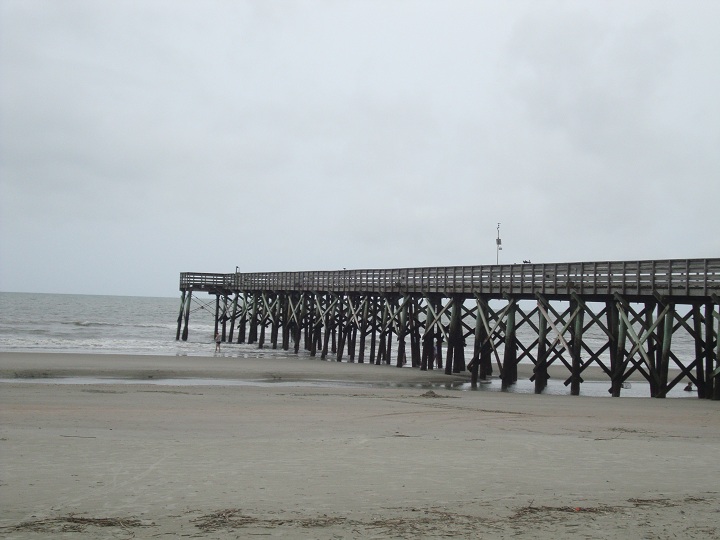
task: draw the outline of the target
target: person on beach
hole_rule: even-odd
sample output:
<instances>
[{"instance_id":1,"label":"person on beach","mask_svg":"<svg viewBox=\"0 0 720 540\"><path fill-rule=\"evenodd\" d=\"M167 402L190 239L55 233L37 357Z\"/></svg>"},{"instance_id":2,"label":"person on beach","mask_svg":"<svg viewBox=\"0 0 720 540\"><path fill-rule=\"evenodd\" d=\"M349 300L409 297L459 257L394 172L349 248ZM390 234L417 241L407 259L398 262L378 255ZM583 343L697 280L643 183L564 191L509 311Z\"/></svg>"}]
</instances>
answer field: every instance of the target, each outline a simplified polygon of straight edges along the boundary
<instances>
[{"instance_id":1,"label":"person on beach","mask_svg":"<svg viewBox=\"0 0 720 540\"><path fill-rule=\"evenodd\" d=\"M215 353L220 352L220 350L221 336L219 332L216 332L215 337Z\"/></svg>"}]
</instances>

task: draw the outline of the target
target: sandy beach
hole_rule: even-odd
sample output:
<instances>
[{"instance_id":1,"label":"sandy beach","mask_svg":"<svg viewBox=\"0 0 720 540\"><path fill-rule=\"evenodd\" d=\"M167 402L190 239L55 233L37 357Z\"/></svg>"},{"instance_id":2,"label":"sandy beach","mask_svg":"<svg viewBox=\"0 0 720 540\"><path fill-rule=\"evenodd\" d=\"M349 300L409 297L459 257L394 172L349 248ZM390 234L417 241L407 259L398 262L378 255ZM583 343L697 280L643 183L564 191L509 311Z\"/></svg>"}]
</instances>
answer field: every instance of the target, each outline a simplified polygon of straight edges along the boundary
<instances>
[{"instance_id":1,"label":"sandy beach","mask_svg":"<svg viewBox=\"0 0 720 540\"><path fill-rule=\"evenodd\" d=\"M0 446L2 459L0 533L4 538L249 538L254 536L297 538L720 538L720 459L720 403L696 399L602 398L462 391L441 386L468 376L301 358L227 358L0 353L0 387ZM85 384L66 384L58 377L123 378L113 382L92 380ZM183 379L213 380L204 384L187 384ZM221 378L249 384L221 385Z\"/></svg>"}]
</instances>

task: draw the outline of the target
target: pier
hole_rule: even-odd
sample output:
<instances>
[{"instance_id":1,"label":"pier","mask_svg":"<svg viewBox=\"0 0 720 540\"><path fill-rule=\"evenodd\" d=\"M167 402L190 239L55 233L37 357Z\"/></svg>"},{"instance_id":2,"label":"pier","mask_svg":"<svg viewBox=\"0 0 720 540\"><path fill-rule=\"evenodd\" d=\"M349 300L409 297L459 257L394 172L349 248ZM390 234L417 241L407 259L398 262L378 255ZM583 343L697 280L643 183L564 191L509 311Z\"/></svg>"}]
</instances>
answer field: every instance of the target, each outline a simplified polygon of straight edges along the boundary
<instances>
[{"instance_id":1,"label":"pier","mask_svg":"<svg viewBox=\"0 0 720 540\"><path fill-rule=\"evenodd\" d=\"M224 342L246 343L299 352L301 347L312 356L339 361L410 366L423 370L443 369L447 375L469 371L473 387L495 375L505 388L518 382L517 364L532 362L535 393L541 393L547 385L549 366L562 366L571 395L579 395L585 369L595 365L608 377L610 395L617 397L632 374L640 374L649 384L651 397L662 398L682 381L690 381L700 399L720 399L720 258L702 259L590 262L321 271L242 273L206 273L184 272L180 274L181 305L177 321L177 339L188 340L192 301L201 293L214 296L214 326Z\"/></svg>"}]
</instances>

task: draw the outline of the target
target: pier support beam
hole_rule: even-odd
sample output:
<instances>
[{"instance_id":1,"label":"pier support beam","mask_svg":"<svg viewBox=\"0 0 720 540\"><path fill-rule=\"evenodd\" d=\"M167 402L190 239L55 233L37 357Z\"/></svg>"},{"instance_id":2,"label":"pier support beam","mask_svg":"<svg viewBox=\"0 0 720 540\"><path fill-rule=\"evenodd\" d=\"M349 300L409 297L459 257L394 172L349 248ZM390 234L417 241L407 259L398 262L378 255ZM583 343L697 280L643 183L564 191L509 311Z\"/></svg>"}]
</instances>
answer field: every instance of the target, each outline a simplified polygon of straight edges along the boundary
<instances>
[{"instance_id":1,"label":"pier support beam","mask_svg":"<svg viewBox=\"0 0 720 540\"><path fill-rule=\"evenodd\" d=\"M624 319L619 316L619 304L608 300L608 323L611 334L610 338L610 353L611 386L610 392L613 397L620 397L626 363L624 358L625 354L626 334Z\"/></svg>"},{"instance_id":2,"label":"pier support beam","mask_svg":"<svg viewBox=\"0 0 720 540\"><path fill-rule=\"evenodd\" d=\"M505 333L505 343L502 374L502 388L506 388L516 383L517 379L517 351L515 327L515 299L510 299L507 311Z\"/></svg>"},{"instance_id":3,"label":"pier support beam","mask_svg":"<svg viewBox=\"0 0 720 540\"><path fill-rule=\"evenodd\" d=\"M189 326L190 307L192 302L192 290L188 290L188 293L185 302L184 327L182 334L182 341L187 341L188 338Z\"/></svg>"},{"instance_id":4,"label":"pier support beam","mask_svg":"<svg viewBox=\"0 0 720 540\"><path fill-rule=\"evenodd\" d=\"M575 315L572 327L572 349L571 394L576 396L580 394L581 372L582 361L581 357L583 328L583 320L584 308L575 299L570 302L571 310Z\"/></svg>"},{"instance_id":5,"label":"pier support beam","mask_svg":"<svg viewBox=\"0 0 720 540\"><path fill-rule=\"evenodd\" d=\"M219 312L220 300L220 296L219 294L215 294L215 300L214 323L214 327L213 338L214 340L214 336L218 334L219 328Z\"/></svg>"},{"instance_id":6,"label":"pier support beam","mask_svg":"<svg viewBox=\"0 0 720 540\"><path fill-rule=\"evenodd\" d=\"M660 346L660 361L658 373L659 385L657 397L662 398L666 397L668 389L668 377L669 371L670 349L673 332L674 314L674 305L668 304L662 315L663 319L662 327L663 325L662 336Z\"/></svg>"},{"instance_id":7,"label":"pier support beam","mask_svg":"<svg viewBox=\"0 0 720 540\"><path fill-rule=\"evenodd\" d=\"M250 344L255 344L257 341L257 333L258 317L259 299L258 297L260 293L256 291L253 291L252 296L252 307L251 314L249 320L249 329L247 343Z\"/></svg>"},{"instance_id":8,"label":"pier support beam","mask_svg":"<svg viewBox=\"0 0 720 540\"><path fill-rule=\"evenodd\" d=\"M399 310L396 317L396 324L398 340L398 352L396 362L396 367L403 367L406 362L406 339L408 332L408 315L407 308L408 298L407 297L401 298Z\"/></svg>"},{"instance_id":9,"label":"pier support beam","mask_svg":"<svg viewBox=\"0 0 720 540\"><path fill-rule=\"evenodd\" d=\"M181 301L180 308L178 316L177 323L176 341L180 340L185 303L187 291L183 290L181 296Z\"/></svg>"},{"instance_id":10,"label":"pier support beam","mask_svg":"<svg viewBox=\"0 0 720 540\"><path fill-rule=\"evenodd\" d=\"M547 320L538 309L538 344L537 363L534 369L534 375L535 393L540 395L546 387L549 378L547 360L548 362L547 339Z\"/></svg>"},{"instance_id":11,"label":"pier support beam","mask_svg":"<svg viewBox=\"0 0 720 540\"><path fill-rule=\"evenodd\" d=\"M715 305L718 309L717 313L711 303L706 308L706 377L708 381L706 385L707 392L705 396L707 399L720 400L720 298L716 295L712 295ZM714 360L713 357L713 340L715 344ZM717 331L714 331L715 321L717 321Z\"/></svg>"},{"instance_id":12,"label":"pier support beam","mask_svg":"<svg viewBox=\"0 0 720 540\"><path fill-rule=\"evenodd\" d=\"M227 341L231 343L233 341L235 325L237 317L238 306L239 292L236 292L233 297L232 310L230 318L230 322L229 333Z\"/></svg>"},{"instance_id":13,"label":"pier support beam","mask_svg":"<svg viewBox=\"0 0 720 540\"><path fill-rule=\"evenodd\" d=\"M471 388L477 388L478 376L480 368L480 351L483 345L484 341L482 334L483 329L482 319L476 310L474 336L473 355L470 362L467 364L467 368L470 372L471 376Z\"/></svg>"},{"instance_id":14,"label":"pier support beam","mask_svg":"<svg viewBox=\"0 0 720 540\"><path fill-rule=\"evenodd\" d=\"M454 359L458 347L458 343L462 343L461 314L461 303L456 297L451 300L452 306L448 339L448 344L445 362L445 374L450 375L454 373Z\"/></svg>"},{"instance_id":15,"label":"pier support beam","mask_svg":"<svg viewBox=\"0 0 720 540\"><path fill-rule=\"evenodd\" d=\"M281 315L282 311L281 308L282 304L281 299L282 294L275 294L270 307L271 329L271 335L270 340L272 349L278 349L278 340L281 324Z\"/></svg>"},{"instance_id":16,"label":"pier support beam","mask_svg":"<svg viewBox=\"0 0 720 540\"><path fill-rule=\"evenodd\" d=\"M422 354L421 351L421 345L420 322L418 317L420 312L419 299L415 297L413 297L409 306L409 326L412 367L420 367Z\"/></svg>"},{"instance_id":17,"label":"pier support beam","mask_svg":"<svg viewBox=\"0 0 720 540\"><path fill-rule=\"evenodd\" d=\"M249 301L247 292L243 292L242 299L243 297L242 304L240 307L240 315L238 320L237 329L237 344L245 343L246 337L247 316L248 310Z\"/></svg>"}]
</instances>

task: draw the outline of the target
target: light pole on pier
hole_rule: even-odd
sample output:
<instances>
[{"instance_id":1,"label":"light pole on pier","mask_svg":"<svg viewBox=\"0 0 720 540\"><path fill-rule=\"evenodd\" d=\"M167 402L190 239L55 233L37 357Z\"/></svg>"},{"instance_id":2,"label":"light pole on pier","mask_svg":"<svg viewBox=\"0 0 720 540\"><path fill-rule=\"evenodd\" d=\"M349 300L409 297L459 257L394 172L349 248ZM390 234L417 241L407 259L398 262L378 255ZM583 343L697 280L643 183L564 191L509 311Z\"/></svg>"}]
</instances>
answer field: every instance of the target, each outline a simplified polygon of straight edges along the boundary
<instances>
[{"instance_id":1,"label":"light pole on pier","mask_svg":"<svg viewBox=\"0 0 720 540\"><path fill-rule=\"evenodd\" d=\"M496 250L496 264L499 264L499 251L502 250L502 242L500 236L500 223L498 223L497 228Z\"/></svg>"}]
</instances>

